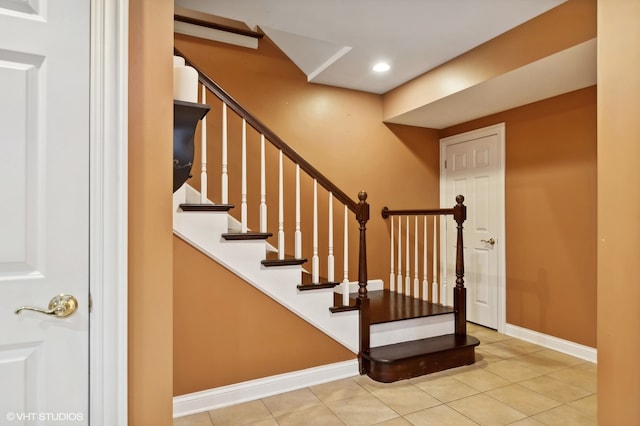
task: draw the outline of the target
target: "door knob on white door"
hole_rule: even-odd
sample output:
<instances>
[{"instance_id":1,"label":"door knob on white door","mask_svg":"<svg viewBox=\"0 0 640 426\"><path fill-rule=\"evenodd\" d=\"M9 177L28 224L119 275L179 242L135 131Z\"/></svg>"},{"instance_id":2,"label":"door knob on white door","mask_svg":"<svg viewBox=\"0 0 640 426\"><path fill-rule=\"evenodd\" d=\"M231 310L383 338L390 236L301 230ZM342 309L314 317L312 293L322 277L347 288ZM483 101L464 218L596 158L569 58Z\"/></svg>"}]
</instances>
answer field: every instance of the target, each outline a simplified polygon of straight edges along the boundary
<instances>
[{"instance_id":1,"label":"door knob on white door","mask_svg":"<svg viewBox=\"0 0 640 426\"><path fill-rule=\"evenodd\" d=\"M481 242L489 244L492 246L494 246L496 242L497 241L493 238L488 239L490 240L481 240Z\"/></svg>"},{"instance_id":2,"label":"door knob on white door","mask_svg":"<svg viewBox=\"0 0 640 426\"><path fill-rule=\"evenodd\" d=\"M76 298L72 295L60 294L51 299L48 306L48 309L44 309L30 306L24 306L17 308L13 313L18 314L25 310L37 312L58 317L66 317L74 313L77 309L78 303Z\"/></svg>"}]
</instances>

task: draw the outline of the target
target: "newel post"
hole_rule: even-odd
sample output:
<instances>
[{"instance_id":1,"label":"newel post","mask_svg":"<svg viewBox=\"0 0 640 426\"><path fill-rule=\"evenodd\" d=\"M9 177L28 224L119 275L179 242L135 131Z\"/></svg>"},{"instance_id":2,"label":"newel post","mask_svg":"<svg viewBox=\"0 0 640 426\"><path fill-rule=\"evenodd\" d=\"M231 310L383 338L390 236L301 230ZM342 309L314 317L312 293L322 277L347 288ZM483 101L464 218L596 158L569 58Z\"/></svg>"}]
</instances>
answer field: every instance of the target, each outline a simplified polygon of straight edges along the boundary
<instances>
[{"instance_id":1,"label":"newel post","mask_svg":"<svg viewBox=\"0 0 640 426\"><path fill-rule=\"evenodd\" d=\"M466 219L466 207L463 203L465 198L461 195L456 195L456 206L452 209L454 210L453 217L457 224L456 262L456 267L455 271L456 277L456 285L454 289L454 309L456 313L455 320L455 331L456 335L466 335L466 289L464 285L464 264L463 249L464 245L463 240L463 223Z\"/></svg>"},{"instance_id":2,"label":"newel post","mask_svg":"<svg viewBox=\"0 0 640 426\"><path fill-rule=\"evenodd\" d=\"M370 350L370 325L369 300L367 296L367 283L368 279L367 268L366 239L366 225L370 217L369 210L369 205L366 201L368 195L363 191L358 194L359 202L356 217L360 225L359 240L358 286L359 285L357 302L359 306L359 330L360 338L359 365L361 374L365 374L363 363L363 354L368 354Z\"/></svg>"}]
</instances>

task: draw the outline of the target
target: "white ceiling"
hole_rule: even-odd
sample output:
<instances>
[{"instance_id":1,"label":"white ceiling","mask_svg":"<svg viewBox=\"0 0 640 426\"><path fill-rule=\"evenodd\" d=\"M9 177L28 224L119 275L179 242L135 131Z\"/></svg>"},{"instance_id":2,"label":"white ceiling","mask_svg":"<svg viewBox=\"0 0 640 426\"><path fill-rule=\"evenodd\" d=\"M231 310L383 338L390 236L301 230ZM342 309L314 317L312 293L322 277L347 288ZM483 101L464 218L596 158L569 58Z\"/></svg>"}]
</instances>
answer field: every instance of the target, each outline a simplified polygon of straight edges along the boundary
<instances>
[{"instance_id":1,"label":"white ceiling","mask_svg":"<svg viewBox=\"0 0 640 426\"><path fill-rule=\"evenodd\" d=\"M177 6L246 23L250 28L263 30L306 75L310 82L382 94L557 6L567 0L174 0ZM512 99L505 99L504 106L494 101L489 112L484 98L475 108L471 118L459 117L451 112L460 101L468 102L464 95L483 95L476 89L451 96L438 105L428 105L389 120L399 123L438 128L541 99L539 90L530 91L534 98L522 95ZM538 77L545 74L539 67L546 65L564 66L559 57L556 61L540 62L533 73L524 71L503 77L511 85L524 82L516 77L524 78L525 86L534 87ZM544 93L551 96L579 89L569 75L566 88L553 83L554 91L544 89ZM584 61L591 63L593 81L586 85L595 84L595 47L591 50L583 49ZM370 68L381 59L391 64L391 71L376 73ZM485 83L485 89L497 90L500 80ZM513 90L501 90L508 96ZM465 108L457 110L469 111L467 102Z\"/></svg>"}]
</instances>

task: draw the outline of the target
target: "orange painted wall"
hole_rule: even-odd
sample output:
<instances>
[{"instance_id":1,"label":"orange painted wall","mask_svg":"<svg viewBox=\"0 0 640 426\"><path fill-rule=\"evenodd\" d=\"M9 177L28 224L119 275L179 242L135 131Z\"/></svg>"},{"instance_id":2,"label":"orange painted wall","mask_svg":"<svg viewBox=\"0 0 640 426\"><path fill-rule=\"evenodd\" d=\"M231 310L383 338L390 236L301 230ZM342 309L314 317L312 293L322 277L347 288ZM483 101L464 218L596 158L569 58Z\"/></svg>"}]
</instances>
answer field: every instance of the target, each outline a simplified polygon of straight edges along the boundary
<instances>
[{"instance_id":1,"label":"orange painted wall","mask_svg":"<svg viewBox=\"0 0 640 426\"><path fill-rule=\"evenodd\" d=\"M180 395L254 379L346 360L355 359L355 354L262 293L179 238L174 237L174 352L174 395Z\"/></svg>"},{"instance_id":2,"label":"orange painted wall","mask_svg":"<svg viewBox=\"0 0 640 426\"><path fill-rule=\"evenodd\" d=\"M596 347L596 131L596 87L590 87L442 130L443 137L502 122L506 123L505 171L506 209L506 310L508 323L592 347Z\"/></svg>"},{"instance_id":3,"label":"orange painted wall","mask_svg":"<svg viewBox=\"0 0 640 426\"><path fill-rule=\"evenodd\" d=\"M171 185L172 177L172 74L173 0L136 0L130 2L129 19L129 159L128 274L129 283L128 304L128 391L129 425L172 425L172 350L173 346L172 319L173 306Z\"/></svg>"},{"instance_id":4,"label":"orange painted wall","mask_svg":"<svg viewBox=\"0 0 640 426\"><path fill-rule=\"evenodd\" d=\"M640 2L629 0L598 0L598 7L598 250L598 425L625 425L640 424L640 366L637 355L640 351L640 340L637 336L640 328L640 288L638 276L638 260L640 255L640 171L638 164L640 153L640 79L638 71L640 67Z\"/></svg>"}]
</instances>

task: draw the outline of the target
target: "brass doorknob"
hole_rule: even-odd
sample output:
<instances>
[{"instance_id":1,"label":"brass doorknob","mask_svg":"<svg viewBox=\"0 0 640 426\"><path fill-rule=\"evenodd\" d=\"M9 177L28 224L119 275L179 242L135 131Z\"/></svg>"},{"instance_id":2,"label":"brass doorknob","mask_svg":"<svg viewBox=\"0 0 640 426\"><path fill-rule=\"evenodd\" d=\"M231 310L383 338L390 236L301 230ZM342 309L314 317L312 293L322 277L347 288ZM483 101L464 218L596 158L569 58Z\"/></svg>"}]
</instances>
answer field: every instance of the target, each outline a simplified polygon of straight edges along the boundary
<instances>
[{"instance_id":1,"label":"brass doorknob","mask_svg":"<svg viewBox=\"0 0 640 426\"><path fill-rule=\"evenodd\" d=\"M496 242L497 241L493 238L488 239L490 240L481 240L481 242L489 244L492 246L494 246Z\"/></svg>"},{"instance_id":2,"label":"brass doorknob","mask_svg":"<svg viewBox=\"0 0 640 426\"><path fill-rule=\"evenodd\" d=\"M78 303L76 298L72 295L60 294L51 299L48 306L48 309L44 309L30 306L24 306L17 308L13 313L18 314L25 310L38 312L47 315L52 315L58 317L66 317L74 313L77 309Z\"/></svg>"}]
</instances>

